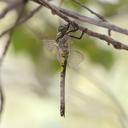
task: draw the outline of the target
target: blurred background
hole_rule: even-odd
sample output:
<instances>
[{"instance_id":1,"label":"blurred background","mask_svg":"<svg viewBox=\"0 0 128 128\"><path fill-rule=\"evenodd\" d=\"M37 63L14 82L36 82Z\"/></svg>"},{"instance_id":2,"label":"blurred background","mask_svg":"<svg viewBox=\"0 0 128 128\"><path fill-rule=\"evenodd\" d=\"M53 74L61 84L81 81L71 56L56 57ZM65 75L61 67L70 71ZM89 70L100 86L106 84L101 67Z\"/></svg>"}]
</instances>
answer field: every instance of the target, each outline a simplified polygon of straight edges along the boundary
<instances>
[{"instance_id":1,"label":"blurred background","mask_svg":"<svg viewBox=\"0 0 128 128\"><path fill-rule=\"evenodd\" d=\"M87 128L128 128L128 119L127 115L128 111L128 71L127 67L128 63L128 55L127 51L119 50L115 50L112 46L108 46L105 42L85 35L82 40L71 39L71 49L80 53L83 59L78 66L79 57L74 55L69 58L70 63L67 69L66 80L66 118L60 117L59 110L59 96L60 66L56 58L56 53L49 51L42 41L44 39L55 39L56 37L58 27L63 21L56 16L51 14L51 12L47 9L42 7L42 9L28 21L22 25L16 28L11 38L11 44L3 63L2 70L2 84L4 91L6 101L0 125L1 128L76 128L80 127ZM110 22L124 28L128 28L127 15L128 8L127 7L127 0L81 0L81 2L106 18ZM0 33L14 24L17 14L15 10L9 12L4 19L0 20ZM78 5L68 0L64 0L62 7L73 10L90 17L97 18ZM118 33L112 32L112 37L117 40L124 42L128 42L128 37ZM106 34L108 30L87 24L82 25L94 31ZM39 5L32 2L29 2L26 7L25 14L26 15ZM6 34L5 36L0 39L0 46L1 48L8 37ZM0 2L0 13L6 6L5 2ZM51 2L59 6L60 0L52 0Z\"/></svg>"}]
</instances>

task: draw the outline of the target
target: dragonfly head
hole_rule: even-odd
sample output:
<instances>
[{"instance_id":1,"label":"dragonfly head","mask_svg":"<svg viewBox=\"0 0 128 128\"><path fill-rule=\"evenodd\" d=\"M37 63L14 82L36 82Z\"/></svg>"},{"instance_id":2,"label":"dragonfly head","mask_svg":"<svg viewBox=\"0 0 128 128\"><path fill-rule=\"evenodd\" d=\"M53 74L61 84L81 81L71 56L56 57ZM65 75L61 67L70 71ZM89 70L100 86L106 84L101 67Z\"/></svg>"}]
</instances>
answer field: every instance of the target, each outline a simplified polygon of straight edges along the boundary
<instances>
[{"instance_id":1,"label":"dragonfly head","mask_svg":"<svg viewBox=\"0 0 128 128\"><path fill-rule=\"evenodd\" d=\"M68 30L68 25L66 24L64 25L60 25L58 28L58 35L60 33L64 35L64 33L65 35Z\"/></svg>"}]
</instances>

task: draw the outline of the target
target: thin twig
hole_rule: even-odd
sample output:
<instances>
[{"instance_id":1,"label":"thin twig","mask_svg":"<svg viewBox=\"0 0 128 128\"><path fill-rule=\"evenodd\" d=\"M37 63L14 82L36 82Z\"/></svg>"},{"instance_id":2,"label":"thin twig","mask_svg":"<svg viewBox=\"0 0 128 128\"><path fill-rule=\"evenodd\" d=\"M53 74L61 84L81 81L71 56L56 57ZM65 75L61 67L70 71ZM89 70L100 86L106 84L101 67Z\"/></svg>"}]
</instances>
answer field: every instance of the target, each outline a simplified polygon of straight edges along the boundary
<instances>
[{"instance_id":1,"label":"thin twig","mask_svg":"<svg viewBox=\"0 0 128 128\"><path fill-rule=\"evenodd\" d=\"M24 8L24 4L23 4L19 7L22 7L20 11L17 19L15 23L11 28L10 31L7 31L10 33L11 36L12 34L17 24L20 20L22 16ZM0 64L1 64L4 57L8 49L9 45L11 41L11 37L10 35L10 37L5 46L5 48L3 54L0 58ZM0 37L1 37L1 36L0 35Z\"/></svg>"},{"instance_id":2,"label":"thin twig","mask_svg":"<svg viewBox=\"0 0 128 128\"><path fill-rule=\"evenodd\" d=\"M38 12L42 7L42 5L39 6L33 10L29 13L27 13L29 14L24 17L19 20L21 21L18 21L16 25L15 26L15 27L25 22L34 16L36 12ZM0 34L0 38L1 37L7 33L13 28L14 28L14 24L13 26L7 29Z\"/></svg>"},{"instance_id":3,"label":"thin twig","mask_svg":"<svg viewBox=\"0 0 128 128\"><path fill-rule=\"evenodd\" d=\"M27 14L29 15L24 16L26 17L21 18L19 22L18 21L18 25L21 24L25 22L34 16L36 12L37 13L42 7L42 5L39 5L38 7L33 10L29 13Z\"/></svg>"},{"instance_id":4,"label":"thin twig","mask_svg":"<svg viewBox=\"0 0 128 128\"><path fill-rule=\"evenodd\" d=\"M20 0L17 1L12 3L9 2L7 7L4 9L0 15L0 19L4 18L5 15L10 11L20 6L22 1ZM5 0L5 2L6 2L6 1Z\"/></svg>"},{"instance_id":5,"label":"thin twig","mask_svg":"<svg viewBox=\"0 0 128 128\"><path fill-rule=\"evenodd\" d=\"M70 22L70 19L64 14L62 13L64 12L59 12L61 11L53 6L51 5L54 5L50 3L45 0L35 0L37 1L33 0L34 2L38 2L37 3L42 5L50 9L52 13L52 14L57 15L63 19L68 22Z\"/></svg>"},{"instance_id":6,"label":"thin twig","mask_svg":"<svg viewBox=\"0 0 128 128\"><path fill-rule=\"evenodd\" d=\"M91 24L101 27L109 29L122 34L128 35L128 29L125 29L120 27L108 22L103 22L103 21L88 17L89 16L84 16L76 12L69 10L57 7L60 11L69 17L73 18L75 20L82 22Z\"/></svg>"},{"instance_id":7,"label":"thin twig","mask_svg":"<svg viewBox=\"0 0 128 128\"><path fill-rule=\"evenodd\" d=\"M74 2L82 7L87 10L91 13L93 14L103 21L107 22L107 20L101 15L95 12L86 6L82 4L77 0L73 0L73 2Z\"/></svg>"},{"instance_id":8,"label":"thin twig","mask_svg":"<svg viewBox=\"0 0 128 128\"><path fill-rule=\"evenodd\" d=\"M105 18L105 17L95 12L86 6L82 4L77 0L73 0L75 3L87 10L91 13L98 17L98 18L104 22L108 22ZM111 36L111 31L112 30L108 29L108 35ZM109 44L109 43L108 42L108 44Z\"/></svg>"}]
</instances>

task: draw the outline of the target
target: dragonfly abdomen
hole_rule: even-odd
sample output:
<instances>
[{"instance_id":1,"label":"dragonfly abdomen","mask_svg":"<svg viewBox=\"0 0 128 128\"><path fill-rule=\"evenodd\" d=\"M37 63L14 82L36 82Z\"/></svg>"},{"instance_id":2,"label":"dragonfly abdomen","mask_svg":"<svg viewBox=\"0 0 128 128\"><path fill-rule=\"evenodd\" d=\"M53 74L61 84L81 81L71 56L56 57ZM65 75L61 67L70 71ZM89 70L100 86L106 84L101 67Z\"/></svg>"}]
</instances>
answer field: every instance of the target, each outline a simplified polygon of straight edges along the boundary
<instances>
[{"instance_id":1,"label":"dragonfly abdomen","mask_svg":"<svg viewBox=\"0 0 128 128\"><path fill-rule=\"evenodd\" d=\"M65 116L65 80L66 70L67 62L67 58L63 52L61 55L61 60L60 64L61 62L61 67L60 80L60 114L61 116Z\"/></svg>"}]
</instances>

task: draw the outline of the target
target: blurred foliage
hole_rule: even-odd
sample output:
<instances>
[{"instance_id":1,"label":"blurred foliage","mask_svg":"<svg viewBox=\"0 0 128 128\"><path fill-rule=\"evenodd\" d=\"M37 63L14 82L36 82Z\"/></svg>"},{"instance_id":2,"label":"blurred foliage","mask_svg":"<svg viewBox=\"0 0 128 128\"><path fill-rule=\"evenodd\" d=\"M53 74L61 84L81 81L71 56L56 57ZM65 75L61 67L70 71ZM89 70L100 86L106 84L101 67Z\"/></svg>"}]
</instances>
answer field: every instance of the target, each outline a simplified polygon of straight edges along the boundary
<instances>
[{"instance_id":1,"label":"blurred foliage","mask_svg":"<svg viewBox=\"0 0 128 128\"><path fill-rule=\"evenodd\" d=\"M14 33L12 38L13 44L13 46L15 53L23 52L24 53L29 54L34 62L38 62L42 56L41 54L43 53L43 48L42 43L40 39L43 38L47 37L49 39L55 39L56 37L56 28L57 28L59 24L56 25L55 22L53 24L51 20L50 21L50 15L48 20L48 18L43 18L43 23L45 20L45 22L44 26L40 26L36 31L34 34L30 33L25 27L20 27L16 29ZM78 50L82 50L88 57L93 64L100 64L106 68L106 69L110 69L112 66L115 60L113 52L107 49L101 47L97 45L96 41L93 39L87 38L86 36L86 39L83 39L79 41L78 40L74 40L74 47L78 49ZM127 0L125 0L113 3L109 3L104 1L96 0L97 1L90 0L92 1L86 0L80 0L81 3L88 5L91 7L90 5L95 3L102 8L104 16L113 16L118 12L120 8L122 8L126 6ZM82 10L82 8L71 0L70 3L68 0L64 0L63 6L65 7L65 6L70 9L78 10ZM53 68L53 72L57 70L58 68L58 64L55 57L55 59L49 59L50 66ZM45 15L42 10L41 16ZM38 17L40 21L41 19L42 21L41 17ZM33 18L32 18L32 20L37 20ZM26 10L29 11L29 10L30 9ZM43 30L40 29L43 28ZM38 34L35 33L37 32Z\"/></svg>"},{"instance_id":2,"label":"blurred foliage","mask_svg":"<svg viewBox=\"0 0 128 128\"><path fill-rule=\"evenodd\" d=\"M31 55L32 59L36 62L40 55L42 50L42 45L39 39L38 41L37 38L34 36L23 27L18 27L20 28L17 28L13 34L12 38L13 46L15 53L19 53L21 52L26 53L30 55Z\"/></svg>"},{"instance_id":3,"label":"blurred foliage","mask_svg":"<svg viewBox=\"0 0 128 128\"><path fill-rule=\"evenodd\" d=\"M69 3L69 0L64 0L64 5L68 7L70 10L71 8L77 10L81 10L81 7L79 6L74 2L71 0ZM89 0L81 0L79 1L83 4L86 4Z\"/></svg>"},{"instance_id":4,"label":"blurred foliage","mask_svg":"<svg viewBox=\"0 0 128 128\"><path fill-rule=\"evenodd\" d=\"M112 16L116 14L117 14L120 9L126 6L126 4L128 1L126 0L118 0L120 1L113 3L115 4L111 3L101 2L102 1L98 2L99 4L102 8L104 12L104 16L109 16L107 17Z\"/></svg>"},{"instance_id":5,"label":"blurred foliage","mask_svg":"<svg viewBox=\"0 0 128 128\"><path fill-rule=\"evenodd\" d=\"M79 41L74 40L75 47L81 50L88 56L92 63L93 61L94 65L96 62L96 64L100 64L105 67L105 68L110 69L114 62L114 56L112 52L110 50L104 49L100 47L96 44L95 40L91 39L87 37L85 37L87 38Z\"/></svg>"}]
</instances>

